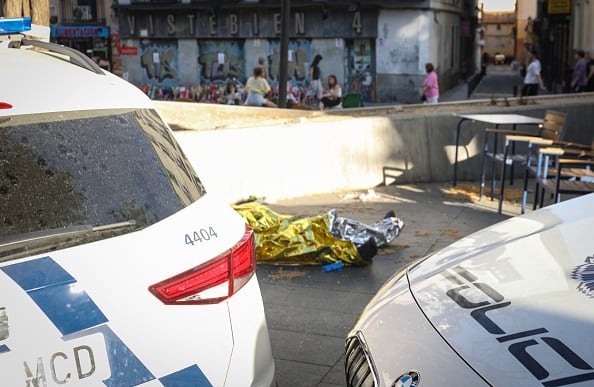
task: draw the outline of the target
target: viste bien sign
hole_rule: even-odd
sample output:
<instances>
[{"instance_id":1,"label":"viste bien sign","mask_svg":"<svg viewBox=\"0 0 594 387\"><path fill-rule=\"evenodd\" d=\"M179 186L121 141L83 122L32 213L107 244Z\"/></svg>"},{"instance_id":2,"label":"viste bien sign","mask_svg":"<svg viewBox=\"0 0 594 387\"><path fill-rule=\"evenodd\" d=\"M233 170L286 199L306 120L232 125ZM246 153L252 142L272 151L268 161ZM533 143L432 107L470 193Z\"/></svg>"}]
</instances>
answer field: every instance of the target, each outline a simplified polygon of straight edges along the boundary
<instances>
[{"instance_id":1,"label":"viste bien sign","mask_svg":"<svg viewBox=\"0 0 594 387\"><path fill-rule=\"evenodd\" d=\"M121 38L230 38L279 38L281 33L281 12L272 10L211 13L206 11L180 10L168 13L138 9L131 6L119 13ZM321 16L319 12L309 10L301 12L293 12L290 18L290 35L297 38L308 37L320 37L328 35L330 30L333 36L348 38L373 37L377 34L374 28L377 18L377 11L373 10L366 12L340 12L333 15L332 20L326 21L330 28L321 23Z\"/></svg>"}]
</instances>

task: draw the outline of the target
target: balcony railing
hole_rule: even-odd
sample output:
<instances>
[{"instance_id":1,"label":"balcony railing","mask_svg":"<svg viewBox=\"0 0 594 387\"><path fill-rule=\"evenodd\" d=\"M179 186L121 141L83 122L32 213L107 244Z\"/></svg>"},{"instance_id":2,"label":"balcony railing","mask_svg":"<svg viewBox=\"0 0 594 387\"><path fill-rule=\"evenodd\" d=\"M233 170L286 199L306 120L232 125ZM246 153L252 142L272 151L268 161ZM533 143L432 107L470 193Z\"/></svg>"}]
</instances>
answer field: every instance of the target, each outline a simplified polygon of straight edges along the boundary
<instances>
[{"instance_id":1,"label":"balcony railing","mask_svg":"<svg viewBox=\"0 0 594 387\"><path fill-rule=\"evenodd\" d=\"M90 25L96 25L105 26L106 24L106 19L104 18L100 18L96 19L83 20L75 19L60 19L60 24L63 25L69 26L74 25L83 25L81 26Z\"/></svg>"}]
</instances>

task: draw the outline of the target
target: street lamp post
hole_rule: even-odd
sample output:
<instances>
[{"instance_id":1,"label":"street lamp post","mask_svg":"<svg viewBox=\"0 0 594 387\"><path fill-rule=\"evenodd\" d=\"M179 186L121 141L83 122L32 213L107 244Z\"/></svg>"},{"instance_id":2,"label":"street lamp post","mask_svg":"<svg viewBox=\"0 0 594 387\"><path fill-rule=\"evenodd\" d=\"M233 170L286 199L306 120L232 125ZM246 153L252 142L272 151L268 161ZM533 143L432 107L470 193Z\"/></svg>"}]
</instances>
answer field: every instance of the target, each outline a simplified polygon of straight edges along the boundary
<instances>
[{"instance_id":1,"label":"street lamp post","mask_svg":"<svg viewBox=\"0 0 594 387\"><path fill-rule=\"evenodd\" d=\"M281 11L282 16L281 19L281 33L280 56L279 71L278 94L278 106L285 109L287 105L287 95L288 59L288 47L289 39L288 34L289 30L290 6L290 0L282 0Z\"/></svg>"}]
</instances>

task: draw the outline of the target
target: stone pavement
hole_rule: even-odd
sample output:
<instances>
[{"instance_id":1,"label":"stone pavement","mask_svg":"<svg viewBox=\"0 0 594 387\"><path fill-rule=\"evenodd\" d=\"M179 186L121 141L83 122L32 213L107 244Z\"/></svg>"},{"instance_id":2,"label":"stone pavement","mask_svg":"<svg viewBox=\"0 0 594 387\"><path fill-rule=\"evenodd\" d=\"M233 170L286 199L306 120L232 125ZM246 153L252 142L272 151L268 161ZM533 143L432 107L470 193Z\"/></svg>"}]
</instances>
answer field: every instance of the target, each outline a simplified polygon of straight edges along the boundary
<instances>
[{"instance_id":1,"label":"stone pavement","mask_svg":"<svg viewBox=\"0 0 594 387\"><path fill-rule=\"evenodd\" d=\"M520 214L521 179L517 179L512 186L506 186L506 198L501 216L497 211L498 200L490 200L490 184L486 181L485 197L478 201L478 182L459 182L455 190L450 183L429 183L405 185L383 185L362 190L310 196L284 200L268 204L273 210L285 214L312 216L323 214L335 208L338 216L366 223L372 223L383 218L388 211L392 211L406 224L400 236L389 245L381 249L370 265L363 267L345 267L342 271L323 272L320 266L281 266L258 264L257 273L262 292L275 361L279 387L336 387L345 385L344 366L344 339L361 311L385 281L393 274L415 260L444 247L459 239L483 228ZM491 66L469 99L513 97L513 86L522 80L510 66ZM467 101L467 83L461 83L441 95L440 102ZM529 192L527 212L532 210L533 193Z\"/></svg>"},{"instance_id":2,"label":"stone pavement","mask_svg":"<svg viewBox=\"0 0 594 387\"><path fill-rule=\"evenodd\" d=\"M484 76L468 98L468 84L465 82L461 82L456 86L442 93L439 100L441 102L453 102L457 101L498 98L509 98L514 97L514 90L519 95L523 81L519 71L512 66L508 65L489 65L486 72L486 76ZM539 90L539 95L549 95L550 93L546 91Z\"/></svg>"},{"instance_id":3,"label":"stone pavement","mask_svg":"<svg viewBox=\"0 0 594 387\"><path fill-rule=\"evenodd\" d=\"M380 250L367 267L346 267L341 271L323 272L320 266L282 266L258 264L257 274L261 287L276 366L279 387L329 387L344 386L344 341L349 330L360 312L384 282L394 273L409 263L480 229L519 214L520 208L517 202L505 202L502 216L497 213L497 200L491 201L488 196L479 202L474 193L479 188L477 183L458 182L457 191L452 190L451 183L437 183L378 186L366 190L302 197L268 204L271 209L284 214L311 216L323 214L334 207L338 216L372 224L391 210L406 224L398 239ZM512 200L519 196L519 182L505 191Z\"/></svg>"},{"instance_id":4,"label":"stone pavement","mask_svg":"<svg viewBox=\"0 0 594 387\"><path fill-rule=\"evenodd\" d=\"M365 267L347 267L337 272L323 272L320 266L281 266L258 264L257 274L262 291L264 303L280 387L344 386L343 354L346 335L360 312L381 286L392 274L411 262L433 251L443 248L458 239L480 229L520 213L519 203L505 202L503 216L497 213L497 201L490 201L487 196L480 202L462 195L474 190L468 189L454 195L446 194L451 188L450 183L426 183L428 184L379 186L357 191L302 197L270 203L270 207L280 213L309 216L324 214L331 209L336 209L339 216L370 224L382 218L390 210L406 223L402 234L391 244L380 251L371 264ZM519 78L508 66L500 66L495 70L487 69L487 76L480 83L470 99L492 95L494 91L490 84L501 86L500 94L511 97ZM461 83L456 87L443 93L440 99L443 103L467 100L467 83ZM210 132L212 123L218 116L238 119L236 115L225 114L220 105L199 121L208 123ZM521 180L515 186L506 188L507 195L517 193ZM336 118L321 112L306 112L324 119ZM459 182L459 187L478 188L476 183ZM220 165L230 168L228 163L215 164L216 173L220 175ZM265 179L279 185L268 170ZM281 109L269 109L268 112L277 112ZM254 114L262 123L263 117ZM191 107L203 108L199 103ZM291 113L302 114L302 110ZM253 174L246 174L253 180Z\"/></svg>"}]
</instances>

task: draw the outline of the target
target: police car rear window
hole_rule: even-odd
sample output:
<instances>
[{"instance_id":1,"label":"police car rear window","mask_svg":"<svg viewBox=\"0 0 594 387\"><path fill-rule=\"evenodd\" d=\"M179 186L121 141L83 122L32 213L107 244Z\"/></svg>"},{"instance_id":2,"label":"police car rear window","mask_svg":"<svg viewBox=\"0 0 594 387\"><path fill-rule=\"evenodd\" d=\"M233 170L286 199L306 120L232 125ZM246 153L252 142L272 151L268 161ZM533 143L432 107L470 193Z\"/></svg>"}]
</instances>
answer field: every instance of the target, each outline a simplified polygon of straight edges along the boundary
<instances>
[{"instance_id":1,"label":"police car rear window","mask_svg":"<svg viewBox=\"0 0 594 387\"><path fill-rule=\"evenodd\" d=\"M12 117L9 121L0 124L0 246L6 237L80 225L90 225L94 227L122 222L131 222L136 229L150 225L173 214L202 196L205 192L203 186L172 136L154 110L137 110L76 112Z\"/></svg>"}]
</instances>

